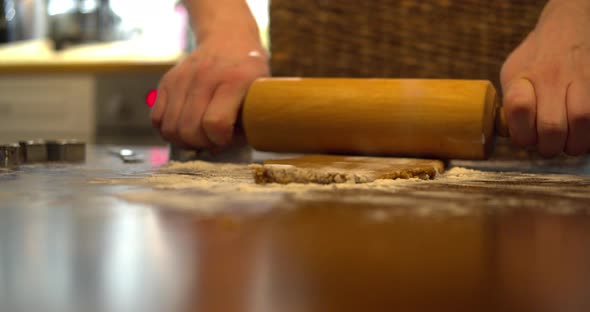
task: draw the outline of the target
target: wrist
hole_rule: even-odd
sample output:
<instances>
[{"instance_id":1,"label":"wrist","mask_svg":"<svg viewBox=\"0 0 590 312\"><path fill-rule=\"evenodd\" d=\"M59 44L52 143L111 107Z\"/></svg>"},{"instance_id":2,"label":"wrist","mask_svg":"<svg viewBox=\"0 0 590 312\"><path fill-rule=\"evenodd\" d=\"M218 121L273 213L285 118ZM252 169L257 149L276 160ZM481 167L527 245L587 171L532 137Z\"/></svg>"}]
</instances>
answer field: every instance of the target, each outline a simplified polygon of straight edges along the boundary
<instances>
[{"instance_id":1,"label":"wrist","mask_svg":"<svg viewBox=\"0 0 590 312\"><path fill-rule=\"evenodd\" d=\"M590 12L590 0L549 0L545 6L538 20L537 24L537 28L545 24L549 21L556 20L560 20L562 21L583 18L581 19L585 19L589 16L587 12Z\"/></svg>"},{"instance_id":2,"label":"wrist","mask_svg":"<svg viewBox=\"0 0 590 312\"><path fill-rule=\"evenodd\" d=\"M245 0L199 0L187 1L192 4L189 8L193 29L196 37L202 41L210 37L229 36L229 37L244 36L250 40L254 39L260 41L259 29L255 19L250 10L249 6Z\"/></svg>"},{"instance_id":3,"label":"wrist","mask_svg":"<svg viewBox=\"0 0 590 312\"><path fill-rule=\"evenodd\" d=\"M237 40L244 42L245 41L254 44L262 44L258 27L255 22L250 23L249 21L236 21L238 20L227 21L219 20L219 21L207 23L201 23L195 27L195 35L197 42L203 42L209 40L213 40L217 39L230 41Z\"/></svg>"}]
</instances>

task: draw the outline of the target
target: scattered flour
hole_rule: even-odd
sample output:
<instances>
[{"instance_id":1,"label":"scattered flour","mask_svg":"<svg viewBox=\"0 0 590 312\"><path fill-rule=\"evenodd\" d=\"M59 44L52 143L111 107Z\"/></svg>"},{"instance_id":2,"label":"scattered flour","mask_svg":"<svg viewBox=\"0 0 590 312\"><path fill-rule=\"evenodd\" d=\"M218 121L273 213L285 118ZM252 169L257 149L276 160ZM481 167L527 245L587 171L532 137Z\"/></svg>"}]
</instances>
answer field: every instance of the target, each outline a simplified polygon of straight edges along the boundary
<instances>
[{"instance_id":1,"label":"scattered flour","mask_svg":"<svg viewBox=\"0 0 590 312\"><path fill-rule=\"evenodd\" d=\"M458 167L451 168L434 180L423 180L418 178L391 180L378 180L363 184L346 183L329 185L292 183L287 185L275 184L258 185L254 181L251 169L245 164L223 164L194 161L184 163L172 162L150 176L143 178L98 181L99 183L135 185L141 186L140 190L124 193L119 196L130 201L177 209L185 209L205 214L228 210L239 209L243 212L259 212L278 207L299 207L308 203L327 202L345 205L358 205L387 208L386 213L372 214L373 221L409 212L417 216L430 216L437 213L456 215L464 215L476 213L485 213L486 209L499 208L541 207L552 213L573 213L584 207L590 208L590 179L571 175L548 175L482 171ZM548 197L553 204L547 207Z\"/></svg>"},{"instance_id":2,"label":"scattered flour","mask_svg":"<svg viewBox=\"0 0 590 312\"><path fill-rule=\"evenodd\" d=\"M339 184L307 184L293 183L285 185L281 184L273 184L259 185L254 182L252 172L248 165L226 164L216 164L198 161L183 163L171 162L168 166L161 168L159 172L148 177L131 181L127 179L125 183L145 184L157 189L174 189L179 190L184 189L199 190L211 193L234 193L238 192L245 193L299 193L313 191L348 190L392 190L398 185L404 185L425 182L418 178L390 180L377 180L364 184L345 183ZM115 179L111 182L117 183Z\"/></svg>"}]
</instances>

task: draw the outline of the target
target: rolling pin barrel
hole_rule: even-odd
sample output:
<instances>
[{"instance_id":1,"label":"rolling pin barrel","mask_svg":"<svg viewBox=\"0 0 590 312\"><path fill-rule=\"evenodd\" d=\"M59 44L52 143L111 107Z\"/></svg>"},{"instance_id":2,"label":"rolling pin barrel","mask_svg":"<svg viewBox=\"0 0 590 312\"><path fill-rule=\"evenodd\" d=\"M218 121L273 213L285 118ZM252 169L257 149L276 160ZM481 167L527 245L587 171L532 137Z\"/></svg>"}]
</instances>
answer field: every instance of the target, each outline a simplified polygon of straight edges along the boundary
<instances>
[{"instance_id":1,"label":"rolling pin barrel","mask_svg":"<svg viewBox=\"0 0 590 312\"><path fill-rule=\"evenodd\" d=\"M431 157L449 159L484 159L488 157L493 145L497 100L496 90L489 81L477 80L382 79L267 78L254 81L244 101L242 121L248 141L254 149L264 151L298 153L326 153L383 156Z\"/></svg>"}]
</instances>

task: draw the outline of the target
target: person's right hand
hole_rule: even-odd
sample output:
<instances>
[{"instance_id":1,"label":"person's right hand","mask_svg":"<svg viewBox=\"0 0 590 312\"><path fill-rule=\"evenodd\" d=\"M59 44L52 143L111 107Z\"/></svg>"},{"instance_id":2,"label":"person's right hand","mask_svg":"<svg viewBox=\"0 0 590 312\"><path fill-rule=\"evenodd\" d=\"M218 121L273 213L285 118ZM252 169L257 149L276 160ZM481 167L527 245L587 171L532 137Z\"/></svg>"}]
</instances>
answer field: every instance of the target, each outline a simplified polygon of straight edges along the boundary
<instances>
[{"instance_id":1,"label":"person's right hand","mask_svg":"<svg viewBox=\"0 0 590 312\"><path fill-rule=\"evenodd\" d=\"M250 34L233 31L208 36L199 42L198 48L185 59L165 74L158 87L158 97L151 114L152 124L161 134L164 139L178 146L192 148L222 148L231 142L236 121L242 101L251 83L258 78L268 76L269 72L268 58L258 38Z\"/></svg>"},{"instance_id":2,"label":"person's right hand","mask_svg":"<svg viewBox=\"0 0 590 312\"><path fill-rule=\"evenodd\" d=\"M507 120L513 142L523 147L536 145L541 155L548 157L556 156L564 152L572 156L580 156L590 152L590 2L586 0L550 0L545 8L536 27L515 51L509 56L502 69L501 78L504 94L504 103Z\"/></svg>"}]
</instances>

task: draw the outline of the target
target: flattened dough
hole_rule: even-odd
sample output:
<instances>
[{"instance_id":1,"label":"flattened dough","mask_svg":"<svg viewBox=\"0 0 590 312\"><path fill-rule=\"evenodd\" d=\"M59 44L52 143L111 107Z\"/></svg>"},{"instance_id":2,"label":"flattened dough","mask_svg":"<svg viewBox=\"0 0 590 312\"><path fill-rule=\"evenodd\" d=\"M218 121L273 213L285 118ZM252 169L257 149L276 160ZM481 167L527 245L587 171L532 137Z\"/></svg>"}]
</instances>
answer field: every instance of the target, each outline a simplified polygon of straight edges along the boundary
<instances>
[{"instance_id":1,"label":"flattened dough","mask_svg":"<svg viewBox=\"0 0 590 312\"><path fill-rule=\"evenodd\" d=\"M398 158L365 157L324 155L310 155L294 158L264 161L263 165L251 165L256 184L277 183L281 184L300 183L331 184L336 183L366 183L381 179L406 179L411 178L432 179L444 171L444 163L439 160Z\"/></svg>"}]
</instances>

